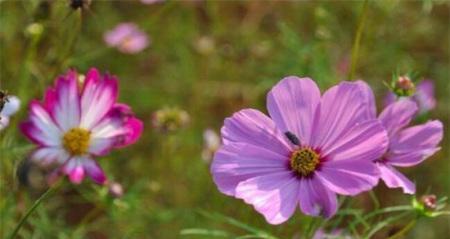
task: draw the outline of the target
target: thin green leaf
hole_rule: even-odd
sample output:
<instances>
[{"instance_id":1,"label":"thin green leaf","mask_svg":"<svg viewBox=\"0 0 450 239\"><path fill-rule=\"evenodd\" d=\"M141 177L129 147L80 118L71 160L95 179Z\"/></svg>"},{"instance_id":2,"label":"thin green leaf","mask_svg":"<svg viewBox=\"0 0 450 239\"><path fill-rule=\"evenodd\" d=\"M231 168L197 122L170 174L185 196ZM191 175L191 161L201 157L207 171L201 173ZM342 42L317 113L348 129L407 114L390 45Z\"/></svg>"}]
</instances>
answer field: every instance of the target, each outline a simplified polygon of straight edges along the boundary
<instances>
[{"instance_id":1,"label":"thin green leaf","mask_svg":"<svg viewBox=\"0 0 450 239\"><path fill-rule=\"evenodd\" d=\"M189 235L198 235L216 237L221 237L230 238L232 237L228 232L220 230L207 229L197 228L187 228L189 229L185 229L181 230L180 235L186 236Z\"/></svg>"},{"instance_id":2,"label":"thin green leaf","mask_svg":"<svg viewBox=\"0 0 450 239\"><path fill-rule=\"evenodd\" d=\"M385 227L398 220L408 215L411 212L404 212L400 214L386 219L386 220L381 221L374 226L363 238L365 238L369 239L377 232Z\"/></svg>"},{"instance_id":3,"label":"thin green leaf","mask_svg":"<svg viewBox=\"0 0 450 239\"><path fill-rule=\"evenodd\" d=\"M260 237L275 239L278 238L260 229L250 226L235 219L221 214L219 213L212 213L201 210L200 209L199 213L206 217L227 223L227 224L235 226L253 234Z\"/></svg>"}]
</instances>

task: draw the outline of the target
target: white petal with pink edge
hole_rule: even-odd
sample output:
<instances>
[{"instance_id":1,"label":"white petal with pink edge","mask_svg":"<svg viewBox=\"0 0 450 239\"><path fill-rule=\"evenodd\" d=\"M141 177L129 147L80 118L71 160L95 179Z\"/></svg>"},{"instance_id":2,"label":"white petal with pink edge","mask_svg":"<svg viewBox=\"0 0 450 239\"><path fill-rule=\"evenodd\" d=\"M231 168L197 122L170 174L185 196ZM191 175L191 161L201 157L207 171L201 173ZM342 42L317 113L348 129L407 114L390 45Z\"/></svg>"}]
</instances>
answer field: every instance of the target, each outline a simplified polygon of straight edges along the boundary
<instances>
[{"instance_id":1,"label":"white petal with pink edge","mask_svg":"<svg viewBox=\"0 0 450 239\"><path fill-rule=\"evenodd\" d=\"M45 109L36 101L32 101L30 104L30 116L29 121L25 122L20 125L21 130L25 135L36 143L41 145L48 146L60 146L61 142L62 132Z\"/></svg>"},{"instance_id":2,"label":"white petal with pink edge","mask_svg":"<svg viewBox=\"0 0 450 239\"><path fill-rule=\"evenodd\" d=\"M78 126L80 121L80 105L78 91L78 84L77 75L75 71L70 71L65 77L61 77L56 81L55 92L55 100L54 104L50 110L52 115L56 122L60 127L63 131L67 131L73 128Z\"/></svg>"},{"instance_id":3,"label":"white petal with pink edge","mask_svg":"<svg viewBox=\"0 0 450 239\"><path fill-rule=\"evenodd\" d=\"M118 89L117 82L116 78L106 75L101 79L99 74L96 70L92 70L88 72L86 77L86 81L83 88L81 98L81 121L80 125L82 128L91 129L99 122L103 119L110 110L115 103L117 99Z\"/></svg>"},{"instance_id":4,"label":"white petal with pink edge","mask_svg":"<svg viewBox=\"0 0 450 239\"><path fill-rule=\"evenodd\" d=\"M70 156L65 150L59 147L43 147L34 151L31 157L32 160L42 165L49 165L53 163L62 164L68 160Z\"/></svg>"}]
</instances>

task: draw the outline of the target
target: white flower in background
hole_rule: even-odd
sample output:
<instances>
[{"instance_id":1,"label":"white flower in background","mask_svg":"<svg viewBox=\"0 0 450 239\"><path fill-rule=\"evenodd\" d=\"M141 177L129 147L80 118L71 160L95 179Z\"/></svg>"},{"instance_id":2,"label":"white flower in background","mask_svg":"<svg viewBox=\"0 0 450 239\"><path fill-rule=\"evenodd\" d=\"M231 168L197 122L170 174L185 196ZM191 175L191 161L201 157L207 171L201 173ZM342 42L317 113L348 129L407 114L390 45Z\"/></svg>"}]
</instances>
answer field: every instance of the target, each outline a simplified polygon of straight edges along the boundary
<instances>
[{"instance_id":1,"label":"white flower in background","mask_svg":"<svg viewBox=\"0 0 450 239\"><path fill-rule=\"evenodd\" d=\"M210 129L206 129L203 134L203 138L204 142L202 153L202 158L205 162L209 163L212 159L215 152L220 146L221 141L219 135L214 130Z\"/></svg>"},{"instance_id":2,"label":"white flower in background","mask_svg":"<svg viewBox=\"0 0 450 239\"><path fill-rule=\"evenodd\" d=\"M0 131L7 127L7 126L9 123L9 118L18 111L18 110L20 106L20 101L18 97L14 96L8 96L8 100L5 104L3 108L0 113Z\"/></svg>"}]
</instances>

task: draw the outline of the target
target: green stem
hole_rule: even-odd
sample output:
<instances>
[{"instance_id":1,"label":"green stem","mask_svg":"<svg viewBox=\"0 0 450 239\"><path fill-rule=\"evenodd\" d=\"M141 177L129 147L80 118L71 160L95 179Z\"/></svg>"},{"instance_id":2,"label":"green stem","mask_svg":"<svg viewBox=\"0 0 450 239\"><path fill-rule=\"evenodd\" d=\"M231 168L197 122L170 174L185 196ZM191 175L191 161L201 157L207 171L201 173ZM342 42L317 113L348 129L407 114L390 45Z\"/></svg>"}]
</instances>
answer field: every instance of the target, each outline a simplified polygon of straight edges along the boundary
<instances>
[{"instance_id":1,"label":"green stem","mask_svg":"<svg viewBox=\"0 0 450 239\"><path fill-rule=\"evenodd\" d=\"M318 228L317 225L319 225L320 227L321 221L319 217L313 217L310 221L308 225L307 229L305 233L305 238L312 238L312 237L314 233Z\"/></svg>"},{"instance_id":2,"label":"green stem","mask_svg":"<svg viewBox=\"0 0 450 239\"><path fill-rule=\"evenodd\" d=\"M380 208L380 204L378 199L373 190L369 191L369 194L374 204L375 210L378 210Z\"/></svg>"},{"instance_id":3,"label":"green stem","mask_svg":"<svg viewBox=\"0 0 450 239\"><path fill-rule=\"evenodd\" d=\"M350 68L349 79L347 80L353 80L355 73L357 60L360 46L361 37L365 22L367 14L367 10L368 0L365 0L363 4L362 11L358 23L357 30L355 34L354 40L352 48L351 64Z\"/></svg>"},{"instance_id":4,"label":"green stem","mask_svg":"<svg viewBox=\"0 0 450 239\"><path fill-rule=\"evenodd\" d=\"M57 188L56 184L55 186L52 186L45 192L34 202L33 206L29 209L16 226L9 238L12 239L16 237L17 235L17 234L22 226L26 221L28 218L41 203L44 200Z\"/></svg>"},{"instance_id":5,"label":"green stem","mask_svg":"<svg viewBox=\"0 0 450 239\"><path fill-rule=\"evenodd\" d=\"M18 94L19 98L25 101L27 99L26 96L26 90L28 89L30 82L30 75L31 69L33 66L33 61L35 58L38 47L40 42L41 37L40 35L38 36L31 36L25 52L24 60L21 66L20 65L19 75L18 77L21 83L22 83L22 87L20 87L17 94Z\"/></svg>"},{"instance_id":6,"label":"green stem","mask_svg":"<svg viewBox=\"0 0 450 239\"><path fill-rule=\"evenodd\" d=\"M410 214L411 213L407 211L392 217L388 218L372 227L374 228L368 232L363 238L368 239L372 238L372 236L380 230L390 225L394 222Z\"/></svg>"},{"instance_id":7,"label":"green stem","mask_svg":"<svg viewBox=\"0 0 450 239\"><path fill-rule=\"evenodd\" d=\"M418 220L414 219L412 221L408 223L405 227L393 235L388 238L389 239L397 239L402 237L400 236L404 236L406 232L407 233L416 223L417 221Z\"/></svg>"},{"instance_id":8,"label":"green stem","mask_svg":"<svg viewBox=\"0 0 450 239\"><path fill-rule=\"evenodd\" d=\"M406 211L410 211L414 209L411 206L407 205L403 205L401 206L397 206L380 209L367 214L368 215L363 216L362 221L366 221L371 218L378 215L386 213L397 212ZM349 226L350 228L354 227L360 223L360 221L352 221Z\"/></svg>"}]
</instances>

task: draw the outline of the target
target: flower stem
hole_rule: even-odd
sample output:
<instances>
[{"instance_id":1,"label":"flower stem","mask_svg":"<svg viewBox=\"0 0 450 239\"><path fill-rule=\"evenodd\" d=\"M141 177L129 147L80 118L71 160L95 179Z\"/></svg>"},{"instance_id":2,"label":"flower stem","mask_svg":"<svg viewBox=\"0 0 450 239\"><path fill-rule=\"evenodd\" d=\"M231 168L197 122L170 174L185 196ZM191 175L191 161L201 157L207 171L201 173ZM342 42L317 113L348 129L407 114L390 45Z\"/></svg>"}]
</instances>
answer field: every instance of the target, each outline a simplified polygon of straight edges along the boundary
<instances>
[{"instance_id":1,"label":"flower stem","mask_svg":"<svg viewBox=\"0 0 450 239\"><path fill-rule=\"evenodd\" d=\"M52 186L37 199L32 206L21 219L10 236L8 237L11 239L15 238L17 235L17 234L22 226L26 221L28 218L41 203L44 200L55 190L57 185L53 186Z\"/></svg>"},{"instance_id":2,"label":"flower stem","mask_svg":"<svg viewBox=\"0 0 450 239\"><path fill-rule=\"evenodd\" d=\"M373 190L369 191L369 194L374 204L375 209L378 210L380 208L380 204L378 199Z\"/></svg>"},{"instance_id":3,"label":"flower stem","mask_svg":"<svg viewBox=\"0 0 450 239\"><path fill-rule=\"evenodd\" d=\"M322 221L319 217L313 217L308 224L307 230L305 232L305 238L312 238L314 233L317 229L318 228L317 224L318 225L320 226Z\"/></svg>"},{"instance_id":4,"label":"flower stem","mask_svg":"<svg viewBox=\"0 0 450 239\"><path fill-rule=\"evenodd\" d=\"M396 239L400 238L406 234L404 233L406 233L415 225L417 220L415 219L413 220L406 225L406 226L396 233L388 238L389 239Z\"/></svg>"},{"instance_id":5,"label":"flower stem","mask_svg":"<svg viewBox=\"0 0 450 239\"><path fill-rule=\"evenodd\" d=\"M367 10L368 0L364 0L363 6L362 8L362 12L359 19L356 33L355 34L354 40L352 48L351 64L350 68L349 79L347 80L353 80L355 74L358 55L360 46L360 42L362 33L366 18L367 14Z\"/></svg>"}]
</instances>

